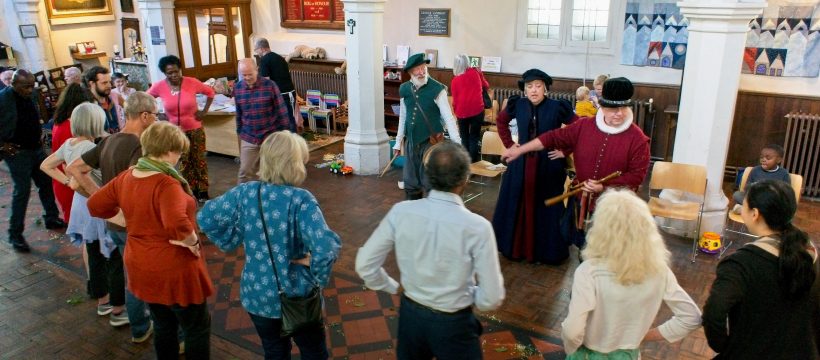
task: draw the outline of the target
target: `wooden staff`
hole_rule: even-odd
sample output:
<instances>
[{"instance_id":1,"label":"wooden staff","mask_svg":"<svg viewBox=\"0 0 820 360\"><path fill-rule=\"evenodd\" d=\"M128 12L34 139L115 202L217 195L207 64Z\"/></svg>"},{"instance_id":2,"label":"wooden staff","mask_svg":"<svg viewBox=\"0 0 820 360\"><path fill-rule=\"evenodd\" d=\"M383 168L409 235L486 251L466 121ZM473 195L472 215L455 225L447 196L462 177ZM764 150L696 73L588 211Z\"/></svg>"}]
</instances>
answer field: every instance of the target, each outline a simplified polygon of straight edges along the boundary
<instances>
[{"instance_id":1,"label":"wooden staff","mask_svg":"<svg viewBox=\"0 0 820 360\"><path fill-rule=\"evenodd\" d=\"M391 167L393 163L398 156L393 156L392 158L385 168L383 169L378 177L380 178L384 176L386 173Z\"/></svg>"},{"instance_id":2,"label":"wooden staff","mask_svg":"<svg viewBox=\"0 0 820 360\"><path fill-rule=\"evenodd\" d=\"M570 191L567 192L561 195L550 198L544 201L546 206L551 206L563 201L565 199L575 195L583 191L583 182L574 186L570 187ZM622 175L621 171L616 171L599 180L601 184L618 177Z\"/></svg>"}]
</instances>

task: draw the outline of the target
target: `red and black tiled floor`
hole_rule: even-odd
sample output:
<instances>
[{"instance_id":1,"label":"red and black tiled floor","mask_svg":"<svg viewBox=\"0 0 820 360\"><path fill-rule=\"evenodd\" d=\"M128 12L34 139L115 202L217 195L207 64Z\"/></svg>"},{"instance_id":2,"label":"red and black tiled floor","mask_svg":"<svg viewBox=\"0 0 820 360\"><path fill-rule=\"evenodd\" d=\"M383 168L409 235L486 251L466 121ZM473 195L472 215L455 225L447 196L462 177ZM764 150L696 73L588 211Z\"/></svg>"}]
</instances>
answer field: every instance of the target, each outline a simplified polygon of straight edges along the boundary
<instances>
[{"instance_id":1,"label":"red and black tiled floor","mask_svg":"<svg viewBox=\"0 0 820 360\"><path fill-rule=\"evenodd\" d=\"M85 280L79 248L70 247L62 233L48 231L36 222L42 208L33 192L28 214L26 237L34 248L31 254L16 254L5 242L7 223L0 225L0 300L0 359L69 359L154 358L151 344L130 344L128 329L112 329L103 318L95 316L93 302L84 297ZM385 293L366 290L353 270L354 255L393 203L403 200L403 194L396 186L400 171L393 171L383 178L333 175L311 166L305 187L315 194L330 225L343 238L343 249L328 287L324 291L328 343L333 359L395 359L398 298ZM566 314L573 271L578 262L573 253L573 259L558 267L502 261L507 297L503 306L494 312L480 314L484 330L482 343L485 359L564 359L560 341L560 323ZM214 359L248 359L261 357L261 347L252 323L239 302L239 284L244 256L242 249L226 254L207 244L205 254L217 292L209 301L213 321L212 354ZM703 304L714 276L715 258L702 255L694 265L686 257L692 243L667 235L667 242L674 255L673 269L682 285L699 304ZM644 359L704 359L713 356L700 330L676 344L644 343L642 350ZM211 156L209 160L213 197L232 187L238 167L231 159ZM820 205L803 202L798 215L798 226L808 230L813 239L818 239ZM468 204L470 209L486 217L492 216L497 187L490 185L484 195ZM8 216L12 188L5 166L0 166L0 219ZM311 154L311 165L319 163L324 152L343 151L340 143ZM388 272L397 275L395 262L391 256L386 263ZM672 312L664 308L658 316L658 323L668 318Z\"/></svg>"}]
</instances>

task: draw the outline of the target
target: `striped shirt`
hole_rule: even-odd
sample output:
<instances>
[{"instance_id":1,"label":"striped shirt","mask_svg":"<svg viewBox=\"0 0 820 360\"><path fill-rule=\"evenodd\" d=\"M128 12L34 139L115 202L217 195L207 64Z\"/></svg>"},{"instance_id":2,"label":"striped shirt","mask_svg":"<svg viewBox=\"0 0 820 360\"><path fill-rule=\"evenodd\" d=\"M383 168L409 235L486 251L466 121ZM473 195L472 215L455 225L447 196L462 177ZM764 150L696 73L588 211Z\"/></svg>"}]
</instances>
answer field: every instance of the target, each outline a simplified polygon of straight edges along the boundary
<instances>
[{"instance_id":1,"label":"striped shirt","mask_svg":"<svg viewBox=\"0 0 820 360\"><path fill-rule=\"evenodd\" d=\"M240 139L246 142L258 145L262 143L266 136L273 132L289 129L288 109L275 82L268 79L260 77L252 88L244 81L238 82L235 87L235 93L237 132Z\"/></svg>"}]
</instances>

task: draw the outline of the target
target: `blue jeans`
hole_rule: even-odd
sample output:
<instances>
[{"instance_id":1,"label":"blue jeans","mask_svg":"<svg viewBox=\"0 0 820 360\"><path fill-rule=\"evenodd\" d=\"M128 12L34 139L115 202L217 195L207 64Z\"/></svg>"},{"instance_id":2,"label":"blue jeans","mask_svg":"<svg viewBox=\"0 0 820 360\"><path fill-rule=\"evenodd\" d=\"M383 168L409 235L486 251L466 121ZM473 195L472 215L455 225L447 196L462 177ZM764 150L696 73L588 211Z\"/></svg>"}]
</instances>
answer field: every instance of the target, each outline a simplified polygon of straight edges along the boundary
<instances>
[{"instance_id":1,"label":"blue jeans","mask_svg":"<svg viewBox=\"0 0 820 360\"><path fill-rule=\"evenodd\" d=\"M482 327L470 308L451 314L447 314L435 311L418 304L402 295L399 313L397 356L399 360L437 359L441 360L454 359L482 359L480 340Z\"/></svg>"},{"instance_id":2,"label":"blue jeans","mask_svg":"<svg viewBox=\"0 0 820 360\"><path fill-rule=\"evenodd\" d=\"M135 296L125 287L125 301L126 309L129 320L132 337L137 338L142 337L148 330L150 326L150 319L147 304ZM120 254L124 255L127 233L110 229L106 229L109 235L117 246L119 250ZM127 269L125 272L126 281L127 283ZM119 260L122 261L122 256Z\"/></svg>"},{"instance_id":3,"label":"blue jeans","mask_svg":"<svg viewBox=\"0 0 820 360\"><path fill-rule=\"evenodd\" d=\"M150 311L155 325L154 346L158 360L173 359L179 359L178 329L182 328L185 334L185 358L191 360L210 359L210 334L211 320L206 301L201 304L191 304L185 307L177 305L149 304Z\"/></svg>"},{"instance_id":4,"label":"blue jeans","mask_svg":"<svg viewBox=\"0 0 820 360\"><path fill-rule=\"evenodd\" d=\"M305 360L322 359L320 360L328 359L329 355L326 345L324 327L318 327L301 331L291 337L279 337L282 324L281 319L266 318L249 313L262 342L266 360L290 359L292 346L291 342L291 338L295 341L299 349L301 359Z\"/></svg>"},{"instance_id":5,"label":"blue jeans","mask_svg":"<svg viewBox=\"0 0 820 360\"><path fill-rule=\"evenodd\" d=\"M49 222L59 218L59 210L56 205L51 178L40 170L39 166L46 157L45 153L41 147L33 150L23 149L19 150L16 155L5 158L13 184L13 192L10 223L8 232L11 237L21 236L24 230L26 213L30 195L32 180L38 188L38 194L45 213L44 219Z\"/></svg>"}]
</instances>

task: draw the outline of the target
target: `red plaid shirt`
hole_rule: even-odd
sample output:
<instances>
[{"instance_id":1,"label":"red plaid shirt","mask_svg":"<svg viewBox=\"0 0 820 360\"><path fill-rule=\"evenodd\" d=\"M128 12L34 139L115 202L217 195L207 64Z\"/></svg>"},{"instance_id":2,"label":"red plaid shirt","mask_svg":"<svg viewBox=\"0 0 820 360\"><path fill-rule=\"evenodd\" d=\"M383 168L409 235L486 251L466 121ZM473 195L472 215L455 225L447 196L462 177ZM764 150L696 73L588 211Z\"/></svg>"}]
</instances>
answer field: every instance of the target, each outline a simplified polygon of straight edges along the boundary
<instances>
[{"instance_id":1,"label":"red plaid shirt","mask_svg":"<svg viewBox=\"0 0 820 360\"><path fill-rule=\"evenodd\" d=\"M289 121L287 107L275 82L268 79L260 77L251 89L245 81L241 81L236 84L234 93L235 97L236 109L237 132L240 139L246 142L258 145L262 143L267 135L273 132L289 129Z\"/></svg>"}]
</instances>

